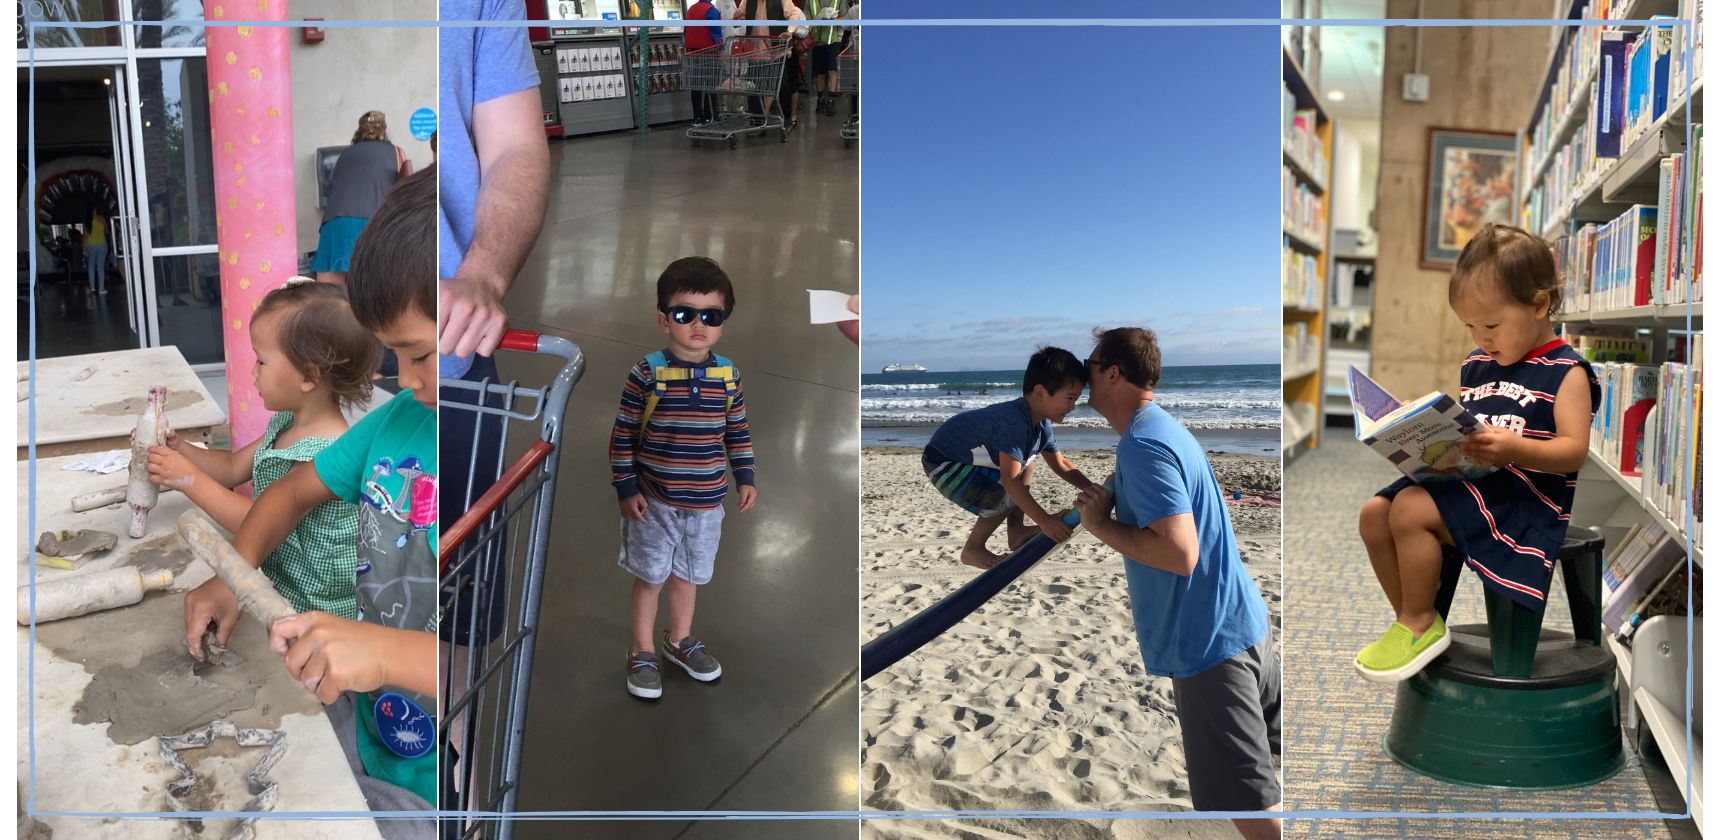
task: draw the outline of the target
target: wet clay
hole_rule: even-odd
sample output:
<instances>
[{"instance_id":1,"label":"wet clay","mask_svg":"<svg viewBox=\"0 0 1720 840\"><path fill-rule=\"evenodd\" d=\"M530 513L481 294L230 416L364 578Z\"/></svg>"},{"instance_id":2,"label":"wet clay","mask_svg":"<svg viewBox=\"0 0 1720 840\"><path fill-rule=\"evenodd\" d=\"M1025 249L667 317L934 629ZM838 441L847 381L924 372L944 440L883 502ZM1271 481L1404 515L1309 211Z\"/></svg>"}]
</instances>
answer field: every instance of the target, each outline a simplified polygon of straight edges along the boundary
<instances>
[{"instance_id":1,"label":"wet clay","mask_svg":"<svg viewBox=\"0 0 1720 840\"><path fill-rule=\"evenodd\" d=\"M142 412L147 405L147 394L121 400L95 405L85 409L83 413L115 416L133 416ZM167 395L165 410L170 411L188 407L203 401L203 396L195 390L171 390Z\"/></svg>"},{"instance_id":2,"label":"wet clay","mask_svg":"<svg viewBox=\"0 0 1720 840\"><path fill-rule=\"evenodd\" d=\"M166 534L135 546L127 563L146 573L153 571L164 570L172 572L176 578L182 575L195 559L186 543L174 534Z\"/></svg>"},{"instance_id":3,"label":"wet clay","mask_svg":"<svg viewBox=\"0 0 1720 840\"><path fill-rule=\"evenodd\" d=\"M241 727L278 729L284 714L320 714L322 710L315 697L289 676L278 655L269 650L266 631L256 621L243 616L228 643L242 664L225 667L197 666L184 647L183 594L155 592L136 605L37 626L37 641L59 658L80 664L90 674L99 674L105 669L144 671L141 662L147 655L161 657L153 677L163 680L169 672L210 682L229 691L250 689L244 704L224 703L236 710L223 716ZM164 712L120 693L105 709L129 721L128 728L160 730L149 734L179 735L223 715L212 713L196 716L202 719L182 725L149 725L152 715L159 719ZM79 717L99 714L94 706L87 713L79 703ZM106 679L106 692L111 696L117 684ZM189 695L175 698L188 703L194 700Z\"/></svg>"},{"instance_id":4,"label":"wet clay","mask_svg":"<svg viewBox=\"0 0 1720 840\"><path fill-rule=\"evenodd\" d=\"M117 744L136 744L151 737L182 734L238 710L250 708L263 681L249 678L240 670L214 668L192 673L196 662L181 646L149 652L134 666L110 665L95 672L80 701L74 707L74 722L82 724L111 723L106 734Z\"/></svg>"}]
</instances>

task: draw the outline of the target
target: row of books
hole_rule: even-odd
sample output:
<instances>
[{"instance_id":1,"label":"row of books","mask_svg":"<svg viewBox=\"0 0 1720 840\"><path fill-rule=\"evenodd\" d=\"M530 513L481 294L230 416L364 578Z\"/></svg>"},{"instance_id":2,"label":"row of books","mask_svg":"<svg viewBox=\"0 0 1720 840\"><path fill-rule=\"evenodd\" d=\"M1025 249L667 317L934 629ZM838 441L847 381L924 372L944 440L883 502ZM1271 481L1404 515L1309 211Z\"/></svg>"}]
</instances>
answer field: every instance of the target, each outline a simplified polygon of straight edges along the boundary
<instances>
[{"instance_id":1,"label":"row of books","mask_svg":"<svg viewBox=\"0 0 1720 840\"><path fill-rule=\"evenodd\" d=\"M1646 619L1655 615L1686 615L1691 607L1701 613L1700 568L1686 563L1686 553L1671 534L1651 519L1633 526L1605 561L1602 582L1602 622L1609 632L1626 642ZM1691 586L1693 572L1697 585Z\"/></svg>"},{"instance_id":2,"label":"row of books","mask_svg":"<svg viewBox=\"0 0 1720 840\"><path fill-rule=\"evenodd\" d=\"M1320 351L1318 334L1310 331L1309 325L1303 321L1283 324L1282 369L1287 376L1311 369L1319 363Z\"/></svg>"},{"instance_id":3,"label":"row of books","mask_svg":"<svg viewBox=\"0 0 1720 840\"><path fill-rule=\"evenodd\" d=\"M1571 202L1574 197L1587 192L1615 159L1625 154L1655 126L1699 72L1680 50L1685 28L1659 24L1638 32L1604 29L1573 36L1580 43L1595 43L1590 68L1568 77L1562 66L1558 80L1572 78L1588 81L1584 123L1564 141L1558 137L1572 103L1568 98L1564 107L1545 107L1529 130L1525 156L1531 172L1545 171L1528 188L1522 220L1528 229L1542 232ZM1556 82L1552 95L1560 96L1562 82Z\"/></svg>"},{"instance_id":4,"label":"row of books","mask_svg":"<svg viewBox=\"0 0 1720 840\"><path fill-rule=\"evenodd\" d=\"M1647 340L1633 335L1619 335L1587 331L1575 332L1567 330L1563 337L1580 354L1592 363L1609 362L1620 362L1644 364L1650 360L1651 346Z\"/></svg>"},{"instance_id":5,"label":"row of books","mask_svg":"<svg viewBox=\"0 0 1720 840\"><path fill-rule=\"evenodd\" d=\"M1699 546L1702 536L1702 471L1693 467L1700 464L1702 445L1700 431L1702 406L1701 333L1688 337L1687 362L1668 362L1660 366L1657 404L1646 417L1643 445L1645 451L1641 489L1645 504L1651 505L1682 528L1686 506L1694 503L1693 525L1688 539Z\"/></svg>"},{"instance_id":6,"label":"row of books","mask_svg":"<svg viewBox=\"0 0 1720 840\"><path fill-rule=\"evenodd\" d=\"M1563 314L1569 316L1643 306L1672 304L1702 300L1701 218L1703 193L1700 180L1701 154L1699 150L1691 154L1672 154L1659 163L1659 206L1633 205L1616 218L1603 224L1588 224L1553 242L1556 265L1563 280L1565 295ZM1700 136L1700 125L1692 128Z\"/></svg>"},{"instance_id":7,"label":"row of books","mask_svg":"<svg viewBox=\"0 0 1720 840\"><path fill-rule=\"evenodd\" d=\"M1319 183L1323 185L1328 179L1328 162L1323 152L1323 146L1316 132L1317 124L1316 112L1311 109L1294 109L1294 98L1286 86L1283 91L1286 98L1285 122L1282 141L1285 152L1292 158Z\"/></svg>"},{"instance_id":8,"label":"row of books","mask_svg":"<svg viewBox=\"0 0 1720 840\"><path fill-rule=\"evenodd\" d=\"M1657 218L1664 221L1659 228L1653 267L1652 293L1653 303L1678 303L1703 299L1702 288L1701 224L1703 191L1702 178L1702 150L1703 124L1695 124L1690 127L1693 144L1688 152L1671 155L1660 160Z\"/></svg>"},{"instance_id":9,"label":"row of books","mask_svg":"<svg viewBox=\"0 0 1720 840\"><path fill-rule=\"evenodd\" d=\"M1600 384L1601 396L1591 421L1590 448L1595 454L1627 477L1641 476L1646 451L1644 441L1648 415L1657 405L1660 386L1660 369L1657 365L1628 362L1605 362L1592 365Z\"/></svg>"},{"instance_id":10,"label":"row of books","mask_svg":"<svg viewBox=\"0 0 1720 840\"><path fill-rule=\"evenodd\" d=\"M1320 280L1320 260L1316 257L1291 247L1287 244L1283 247L1282 260L1282 298L1284 306L1303 309L1321 309L1322 284Z\"/></svg>"},{"instance_id":11,"label":"row of books","mask_svg":"<svg viewBox=\"0 0 1720 840\"><path fill-rule=\"evenodd\" d=\"M1528 135L1530 144L1528 157L1531 169L1537 168L1548 152L1553 133L1569 116L1575 100L1585 93L1589 93L1598 62L1600 41L1607 28L1587 23L1561 35L1560 51L1550 83L1546 101ZM1593 0L1582 11L1583 21L1602 21L1612 18L1610 0Z\"/></svg>"},{"instance_id":12,"label":"row of books","mask_svg":"<svg viewBox=\"0 0 1720 840\"><path fill-rule=\"evenodd\" d=\"M1315 243L1323 242L1323 197L1294 175L1290 167L1286 164L1282 169L1283 226L1300 238Z\"/></svg>"}]
</instances>

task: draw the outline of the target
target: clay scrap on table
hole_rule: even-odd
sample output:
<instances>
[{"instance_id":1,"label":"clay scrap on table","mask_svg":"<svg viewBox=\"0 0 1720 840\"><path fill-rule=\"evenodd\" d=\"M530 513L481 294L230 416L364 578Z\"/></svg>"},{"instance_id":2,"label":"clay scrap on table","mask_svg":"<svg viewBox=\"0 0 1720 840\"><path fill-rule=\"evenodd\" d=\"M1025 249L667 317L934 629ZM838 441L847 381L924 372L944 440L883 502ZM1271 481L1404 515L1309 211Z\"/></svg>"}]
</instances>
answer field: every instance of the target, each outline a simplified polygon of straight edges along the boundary
<instances>
[{"instance_id":1,"label":"clay scrap on table","mask_svg":"<svg viewBox=\"0 0 1720 840\"><path fill-rule=\"evenodd\" d=\"M76 531L46 531L41 534L36 545L39 563L57 568L74 569L91 557L114 549L118 543L118 536L112 533L93 529L81 529Z\"/></svg>"},{"instance_id":2,"label":"clay scrap on table","mask_svg":"<svg viewBox=\"0 0 1720 840\"><path fill-rule=\"evenodd\" d=\"M245 777L248 789L254 796L239 810L252 813L272 810L279 798L278 785L267 775L287 750L286 733L280 730L242 729L229 722L218 720L202 728L181 735L160 738L161 757L179 774L167 786L169 805L177 812L213 810L189 805L185 800L192 797L199 787L198 776L179 751L208 748L219 738L231 738L241 747L267 747L258 763ZM254 836L255 817L240 820L227 836L228 840L251 840ZM190 822L193 830L200 833L203 827L199 819Z\"/></svg>"},{"instance_id":3,"label":"clay scrap on table","mask_svg":"<svg viewBox=\"0 0 1720 840\"><path fill-rule=\"evenodd\" d=\"M194 674L195 663L181 644L145 655L135 666L108 665L96 671L74 709L74 722L82 724L110 723L106 734L114 743L132 745L153 737L175 736L224 717L230 713L251 708L264 680L248 680L238 672Z\"/></svg>"}]
</instances>

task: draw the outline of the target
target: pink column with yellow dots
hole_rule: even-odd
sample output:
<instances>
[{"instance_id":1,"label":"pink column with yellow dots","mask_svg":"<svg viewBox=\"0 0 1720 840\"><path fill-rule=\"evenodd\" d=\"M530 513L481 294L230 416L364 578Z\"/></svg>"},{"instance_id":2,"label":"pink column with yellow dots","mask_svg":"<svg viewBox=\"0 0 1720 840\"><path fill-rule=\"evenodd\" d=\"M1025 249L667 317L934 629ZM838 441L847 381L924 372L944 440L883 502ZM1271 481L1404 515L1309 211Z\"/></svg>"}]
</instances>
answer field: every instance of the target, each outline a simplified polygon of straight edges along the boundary
<instances>
[{"instance_id":1,"label":"pink column with yellow dots","mask_svg":"<svg viewBox=\"0 0 1720 840\"><path fill-rule=\"evenodd\" d=\"M207 0L204 5L208 26L206 36L214 173L229 416L234 450L255 441L265 429L268 415L251 374L256 357L249 336L250 320L262 297L295 274L297 264L291 107L290 42L296 31L286 27L218 25L227 20L286 20L287 0Z\"/></svg>"}]
</instances>

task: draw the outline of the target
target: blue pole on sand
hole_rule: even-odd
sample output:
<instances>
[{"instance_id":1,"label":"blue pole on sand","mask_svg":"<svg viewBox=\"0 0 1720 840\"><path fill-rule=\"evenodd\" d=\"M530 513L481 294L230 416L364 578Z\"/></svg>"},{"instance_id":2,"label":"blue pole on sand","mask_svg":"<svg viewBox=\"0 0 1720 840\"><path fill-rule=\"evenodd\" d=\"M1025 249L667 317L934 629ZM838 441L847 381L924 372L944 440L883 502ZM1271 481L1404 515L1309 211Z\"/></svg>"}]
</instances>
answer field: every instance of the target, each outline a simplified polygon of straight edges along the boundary
<instances>
[{"instance_id":1,"label":"blue pole on sand","mask_svg":"<svg viewBox=\"0 0 1720 840\"><path fill-rule=\"evenodd\" d=\"M952 627L1006 587L1047 555L1056 544L1049 536L1038 534L960 588L866 644L862 650L861 677L863 681L888 668ZM1060 519L1072 528L1079 525L1080 513L1072 509Z\"/></svg>"}]
</instances>

